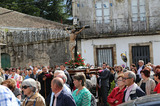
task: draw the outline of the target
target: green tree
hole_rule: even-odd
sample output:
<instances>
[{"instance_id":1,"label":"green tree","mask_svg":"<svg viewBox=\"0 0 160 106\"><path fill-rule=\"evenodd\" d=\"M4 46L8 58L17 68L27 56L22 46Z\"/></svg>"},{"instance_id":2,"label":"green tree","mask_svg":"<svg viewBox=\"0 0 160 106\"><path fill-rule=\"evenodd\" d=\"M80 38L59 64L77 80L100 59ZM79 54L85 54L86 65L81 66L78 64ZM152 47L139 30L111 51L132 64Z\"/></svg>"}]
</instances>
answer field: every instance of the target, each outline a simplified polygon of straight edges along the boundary
<instances>
[{"instance_id":1,"label":"green tree","mask_svg":"<svg viewBox=\"0 0 160 106\"><path fill-rule=\"evenodd\" d=\"M69 10L65 4L64 5L64 0L0 0L0 6L5 8L13 10L27 14L37 16L42 17L49 20L60 22L63 20L63 21L67 21L66 20L69 16L70 15Z\"/></svg>"}]
</instances>

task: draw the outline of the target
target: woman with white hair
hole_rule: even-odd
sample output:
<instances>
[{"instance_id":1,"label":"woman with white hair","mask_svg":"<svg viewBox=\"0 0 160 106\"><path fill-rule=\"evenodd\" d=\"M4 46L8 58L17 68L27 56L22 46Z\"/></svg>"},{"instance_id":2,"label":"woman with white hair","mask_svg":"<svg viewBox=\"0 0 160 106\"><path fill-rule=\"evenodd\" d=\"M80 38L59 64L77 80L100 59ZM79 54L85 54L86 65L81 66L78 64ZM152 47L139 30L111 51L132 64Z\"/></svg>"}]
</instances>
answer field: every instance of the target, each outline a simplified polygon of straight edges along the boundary
<instances>
[{"instance_id":1,"label":"woman with white hair","mask_svg":"<svg viewBox=\"0 0 160 106\"><path fill-rule=\"evenodd\" d=\"M22 106L45 106L45 104L42 99L36 91L37 87L36 81L34 79L30 78L25 80L22 82L22 91L25 93L23 94L27 96L24 100Z\"/></svg>"}]
</instances>

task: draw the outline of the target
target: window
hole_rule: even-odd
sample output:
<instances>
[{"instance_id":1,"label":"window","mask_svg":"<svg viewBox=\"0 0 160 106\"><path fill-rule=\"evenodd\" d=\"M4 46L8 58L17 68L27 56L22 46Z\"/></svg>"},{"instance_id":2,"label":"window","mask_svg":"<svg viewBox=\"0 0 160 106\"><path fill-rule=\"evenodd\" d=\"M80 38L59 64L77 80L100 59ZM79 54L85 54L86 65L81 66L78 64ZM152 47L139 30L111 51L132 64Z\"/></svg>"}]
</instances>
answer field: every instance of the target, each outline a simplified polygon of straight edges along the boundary
<instances>
[{"instance_id":1,"label":"window","mask_svg":"<svg viewBox=\"0 0 160 106\"><path fill-rule=\"evenodd\" d=\"M145 4L145 0L132 0L131 4L132 2L131 6L132 12L132 20L135 21L139 21L137 20L144 21L146 20L146 15ZM138 18L139 18L139 19L138 20Z\"/></svg>"},{"instance_id":2,"label":"window","mask_svg":"<svg viewBox=\"0 0 160 106\"><path fill-rule=\"evenodd\" d=\"M109 2L107 1L103 2L100 1L96 2L95 6L96 10L96 15L97 23L102 23L103 19L104 21L104 23L109 23L110 22L109 17L110 16L109 9Z\"/></svg>"},{"instance_id":3,"label":"window","mask_svg":"<svg viewBox=\"0 0 160 106\"><path fill-rule=\"evenodd\" d=\"M138 65L138 61L141 60L143 60L145 64L149 62L150 62L150 55L149 46L132 46L132 63L133 63L137 65Z\"/></svg>"},{"instance_id":4,"label":"window","mask_svg":"<svg viewBox=\"0 0 160 106\"><path fill-rule=\"evenodd\" d=\"M110 64L108 65L112 67L113 65L113 48L97 48L97 64L98 66L102 66L103 62L106 62L108 64Z\"/></svg>"}]
</instances>

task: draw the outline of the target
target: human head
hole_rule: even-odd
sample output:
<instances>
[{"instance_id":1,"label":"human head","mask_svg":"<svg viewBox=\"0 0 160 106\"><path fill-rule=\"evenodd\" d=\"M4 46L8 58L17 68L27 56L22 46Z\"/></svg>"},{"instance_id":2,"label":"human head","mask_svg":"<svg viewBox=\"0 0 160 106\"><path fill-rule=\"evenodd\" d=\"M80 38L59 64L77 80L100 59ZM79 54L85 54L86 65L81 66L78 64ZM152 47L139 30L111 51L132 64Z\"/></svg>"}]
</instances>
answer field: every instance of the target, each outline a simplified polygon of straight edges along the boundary
<instances>
[{"instance_id":1,"label":"human head","mask_svg":"<svg viewBox=\"0 0 160 106\"><path fill-rule=\"evenodd\" d=\"M156 70L158 71L152 76L154 76L154 80L158 82L160 81L160 69Z\"/></svg>"},{"instance_id":2,"label":"human head","mask_svg":"<svg viewBox=\"0 0 160 106\"><path fill-rule=\"evenodd\" d=\"M102 68L105 69L107 68L107 64L104 62L103 61Z\"/></svg>"},{"instance_id":3,"label":"human head","mask_svg":"<svg viewBox=\"0 0 160 106\"><path fill-rule=\"evenodd\" d=\"M64 72L65 71L60 70L56 70L54 73L54 78L57 77L63 78L62 79L64 82L65 84L67 81L67 77Z\"/></svg>"},{"instance_id":4,"label":"human head","mask_svg":"<svg viewBox=\"0 0 160 106\"><path fill-rule=\"evenodd\" d=\"M117 72L119 73L123 71L123 67L120 65L118 66L117 67Z\"/></svg>"},{"instance_id":5,"label":"human head","mask_svg":"<svg viewBox=\"0 0 160 106\"><path fill-rule=\"evenodd\" d=\"M22 89L24 93L24 95L27 95L28 97L32 95L30 94L33 94L35 91L36 93L37 86L36 81L34 79L30 78L26 79L22 82Z\"/></svg>"},{"instance_id":6,"label":"human head","mask_svg":"<svg viewBox=\"0 0 160 106\"><path fill-rule=\"evenodd\" d=\"M118 87L122 87L125 86L125 83L123 79L124 78L124 74L120 74L120 76L119 74L116 80L117 84Z\"/></svg>"},{"instance_id":7,"label":"human head","mask_svg":"<svg viewBox=\"0 0 160 106\"><path fill-rule=\"evenodd\" d=\"M20 74L20 71L17 67L16 72L18 74Z\"/></svg>"},{"instance_id":8,"label":"human head","mask_svg":"<svg viewBox=\"0 0 160 106\"><path fill-rule=\"evenodd\" d=\"M24 71L25 75L28 75L28 70L26 70Z\"/></svg>"},{"instance_id":9,"label":"human head","mask_svg":"<svg viewBox=\"0 0 160 106\"><path fill-rule=\"evenodd\" d=\"M56 70L60 67L57 65L54 66L55 70Z\"/></svg>"},{"instance_id":10,"label":"human head","mask_svg":"<svg viewBox=\"0 0 160 106\"><path fill-rule=\"evenodd\" d=\"M148 65L146 65L144 69L150 71L151 71L152 67Z\"/></svg>"},{"instance_id":11,"label":"human head","mask_svg":"<svg viewBox=\"0 0 160 106\"><path fill-rule=\"evenodd\" d=\"M138 63L138 64L140 67L144 65L144 61L143 60L139 60Z\"/></svg>"},{"instance_id":12,"label":"human head","mask_svg":"<svg viewBox=\"0 0 160 106\"><path fill-rule=\"evenodd\" d=\"M56 76L62 78L62 79L64 82L65 84L67 81L67 76L64 74L59 74Z\"/></svg>"},{"instance_id":13,"label":"human head","mask_svg":"<svg viewBox=\"0 0 160 106\"><path fill-rule=\"evenodd\" d=\"M151 77L150 76L150 72L151 71L147 70L143 69L145 70L141 70L140 74L141 72L141 76L143 79Z\"/></svg>"},{"instance_id":14,"label":"human head","mask_svg":"<svg viewBox=\"0 0 160 106\"><path fill-rule=\"evenodd\" d=\"M114 69L117 73L117 64L114 65Z\"/></svg>"},{"instance_id":15,"label":"human head","mask_svg":"<svg viewBox=\"0 0 160 106\"><path fill-rule=\"evenodd\" d=\"M0 84L3 85L7 87L13 92L16 87L16 81L14 79L8 78L10 79L5 80Z\"/></svg>"},{"instance_id":16,"label":"human head","mask_svg":"<svg viewBox=\"0 0 160 106\"><path fill-rule=\"evenodd\" d=\"M135 73L131 71L128 71L124 73L124 78L123 79L125 83L126 86L130 86L131 85L135 82L136 78L136 77Z\"/></svg>"},{"instance_id":17,"label":"human head","mask_svg":"<svg viewBox=\"0 0 160 106\"><path fill-rule=\"evenodd\" d=\"M43 66L42 68L42 72L46 73L48 71L47 68L48 67Z\"/></svg>"},{"instance_id":18,"label":"human head","mask_svg":"<svg viewBox=\"0 0 160 106\"><path fill-rule=\"evenodd\" d=\"M28 75L32 74L32 69L28 69Z\"/></svg>"},{"instance_id":19,"label":"human head","mask_svg":"<svg viewBox=\"0 0 160 106\"><path fill-rule=\"evenodd\" d=\"M137 73L137 69L138 68L135 67L131 68L131 71L135 73L136 75Z\"/></svg>"},{"instance_id":20,"label":"human head","mask_svg":"<svg viewBox=\"0 0 160 106\"><path fill-rule=\"evenodd\" d=\"M9 69L8 68L4 68L6 69L4 70L6 74L9 74Z\"/></svg>"},{"instance_id":21,"label":"human head","mask_svg":"<svg viewBox=\"0 0 160 106\"><path fill-rule=\"evenodd\" d=\"M63 72L65 70L65 66L62 64L61 66L60 64L60 68Z\"/></svg>"},{"instance_id":22,"label":"human head","mask_svg":"<svg viewBox=\"0 0 160 106\"><path fill-rule=\"evenodd\" d=\"M64 83L62 79L58 77L54 78L51 82L51 86L52 92L56 93L55 94L59 92L59 91L63 89L63 85Z\"/></svg>"},{"instance_id":23,"label":"human head","mask_svg":"<svg viewBox=\"0 0 160 106\"><path fill-rule=\"evenodd\" d=\"M38 70L39 69L35 66L33 69L33 73L36 74Z\"/></svg>"},{"instance_id":24,"label":"human head","mask_svg":"<svg viewBox=\"0 0 160 106\"><path fill-rule=\"evenodd\" d=\"M76 31L76 29L72 29L71 32L71 33L75 33Z\"/></svg>"},{"instance_id":25,"label":"human head","mask_svg":"<svg viewBox=\"0 0 160 106\"><path fill-rule=\"evenodd\" d=\"M160 69L160 65L157 65L155 68L155 73Z\"/></svg>"},{"instance_id":26,"label":"human head","mask_svg":"<svg viewBox=\"0 0 160 106\"><path fill-rule=\"evenodd\" d=\"M85 73L79 72L81 73L76 73L73 77L74 82L73 80L73 82L76 88L80 87L81 86L85 86L86 78L84 74Z\"/></svg>"},{"instance_id":27,"label":"human head","mask_svg":"<svg viewBox=\"0 0 160 106\"><path fill-rule=\"evenodd\" d=\"M1 67L0 70L0 74L4 73L4 71Z\"/></svg>"},{"instance_id":28,"label":"human head","mask_svg":"<svg viewBox=\"0 0 160 106\"><path fill-rule=\"evenodd\" d=\"M16 71L16 70L17 69L13 68L11 73L13 74L11 75L15 75Z\"/></svg>"},{"instance_id":29,"label":"human head","mask_svg":"<svg viewBox=\"0 0 160 106\"><path fill-rule=\"evenodd\" d=\"M136 65L132 63L130 67L130 69L135 68L136 68Z\"/></svg>"}]
</instances>

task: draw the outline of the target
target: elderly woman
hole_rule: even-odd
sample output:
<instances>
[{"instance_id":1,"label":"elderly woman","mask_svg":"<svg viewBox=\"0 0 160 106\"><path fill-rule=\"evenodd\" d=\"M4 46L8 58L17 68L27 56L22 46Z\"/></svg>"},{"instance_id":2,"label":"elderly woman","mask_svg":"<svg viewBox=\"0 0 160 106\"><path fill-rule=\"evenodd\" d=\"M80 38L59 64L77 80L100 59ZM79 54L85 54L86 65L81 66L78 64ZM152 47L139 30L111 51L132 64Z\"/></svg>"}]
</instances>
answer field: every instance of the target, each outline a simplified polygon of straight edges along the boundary
<instances>
[{"instance_id":1,"label":"elderly woman","mask_svg":"<svg viewBox=\"0 0 160 106\"><path fill-rule=\"evenodd\" d=\"M31 78L27 79L22 82L22 90L27 97L27 98L24 99L22 106L45 106L45 105L42 99L36 91L37 85L37 84L35 80Z\"/></svg>"},{"instance_id":2,"label":"elderly woman","mask_svg":"<svg viewBox=\"0 0 160 106\"><path fill-rule=\"evenodd\" d=\"M120 74L117 78L116 82L117 80L117 87L114 88L110 94L107 99L108 103L112 106L117 106L117 105L122 103L122 100L124 95L124 91L126 87L125 88L125 84L123 80L124 74Z\"/></svg>"},{"instance_id":3,"label":"elderly woman","mask_svg":"<svg viewBox=\"0 0 160 106\"><path fill-rule=\"evenodd\" d=\"M86 78L84 74L82 73L77 73L77 74L73 76L73 81L74 85L77 89L74 91L72 95L75 101L77 106L90 106L91 104L91 94L89 90L85 87Z\"/></svg>"},{"instance_id":4,"label":"elderly woman","mask_svg":"<svg viewBox=\"0 0 160 106\"><path fill-rule=\"evenodd\" d=\"M150 71L148 70L143 70L139 73L141 73L142 80L140 81L139 85L142 90L147 94L145 95L149 95L152 94L154 89L156 85L154 80L150 78Z\"/></svg>"}]
</instances>

